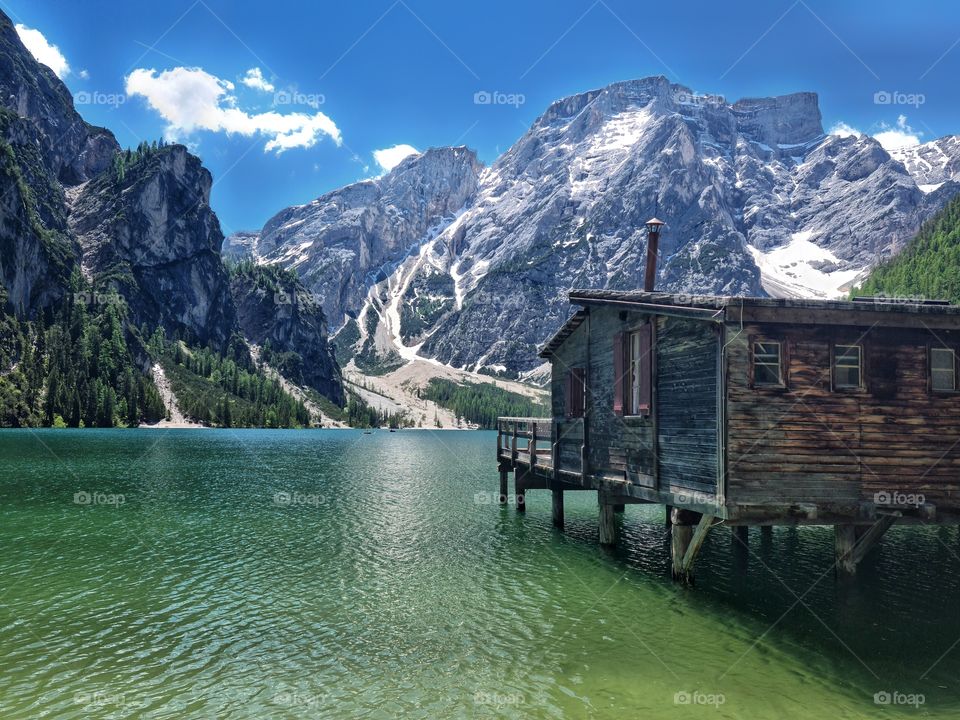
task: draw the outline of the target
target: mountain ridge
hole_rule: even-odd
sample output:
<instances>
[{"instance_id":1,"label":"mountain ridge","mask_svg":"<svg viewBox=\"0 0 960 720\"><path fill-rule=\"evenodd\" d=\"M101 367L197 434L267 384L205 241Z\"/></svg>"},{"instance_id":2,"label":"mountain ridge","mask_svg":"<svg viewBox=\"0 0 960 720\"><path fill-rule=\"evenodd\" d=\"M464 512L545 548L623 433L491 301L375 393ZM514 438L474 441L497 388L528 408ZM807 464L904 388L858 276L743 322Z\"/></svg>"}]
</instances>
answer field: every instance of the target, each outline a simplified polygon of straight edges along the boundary
<instances>
[{"instance_id":1,"label":"mountain ridge","mask_svg":"<svg viewBox=\"0 0 960 720\"><path fill-rule=\"evenodd\" d=\"M637 286L647 250L643 222L654 214L668 222L662 238L657 287L668 291L726 294L840 296L875 263L896 253L926 220L960 189L960 144L944 138L918 148L889 151L868 135L842 137L824 132L817 93L801 92L766 98L743 98L731 103L655 76L623 81L553 101L520 138L489 167L476 168L476 183L458 212L433 234L420 232L390 238L406 252L392 255L379 273L340 287L332 323L359 357L375 353L389 364L419 356L463 369L515 375L536 369L536 349L562 322L568 313L565 291L573 287L628 289ZM289 267L312 267L302 279L328 303L330 275L338 272L336 256L319 240L338 230L336 215L297 232L296 243L282 240L259 258ZM393 209L419 218L416 204ZM931 164L930 155L939 151L949 160ZM359 211L380 215L372 202Z\"/></svg>"}]
</instances>

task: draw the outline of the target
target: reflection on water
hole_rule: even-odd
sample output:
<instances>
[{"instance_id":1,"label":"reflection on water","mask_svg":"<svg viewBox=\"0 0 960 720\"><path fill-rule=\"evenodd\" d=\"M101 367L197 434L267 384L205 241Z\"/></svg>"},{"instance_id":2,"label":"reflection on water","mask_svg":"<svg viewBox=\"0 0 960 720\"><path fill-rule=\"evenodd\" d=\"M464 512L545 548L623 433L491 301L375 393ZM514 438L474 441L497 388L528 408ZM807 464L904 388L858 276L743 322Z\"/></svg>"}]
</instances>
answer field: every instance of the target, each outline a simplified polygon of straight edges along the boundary
<instances>
[{"instance_id":1,"label":"reflection on water","mask_svg":"<svg viewBox=\"0 0 960 720\"><path fill-rule=\"evenodd\" d=\"M6 431L0 434L0 716L7 717L687 717L729 718L922 716L952 718L960 715L960 543L956 528L894 528L861 567L857 582L839 587L832 574L832 531L828 528L778 528L768 535L752 529L749 554L737 551L729 528L715 527L698 560L695 591L671 584L662 508L627 507L619 545L609 552L596 545L596 495L567 493L565 533L550 528L549 492L529 492L526 517L489 501L497 486L492 433L415 431L366 435L350 431Z\"/></svg>"}]
</instances>

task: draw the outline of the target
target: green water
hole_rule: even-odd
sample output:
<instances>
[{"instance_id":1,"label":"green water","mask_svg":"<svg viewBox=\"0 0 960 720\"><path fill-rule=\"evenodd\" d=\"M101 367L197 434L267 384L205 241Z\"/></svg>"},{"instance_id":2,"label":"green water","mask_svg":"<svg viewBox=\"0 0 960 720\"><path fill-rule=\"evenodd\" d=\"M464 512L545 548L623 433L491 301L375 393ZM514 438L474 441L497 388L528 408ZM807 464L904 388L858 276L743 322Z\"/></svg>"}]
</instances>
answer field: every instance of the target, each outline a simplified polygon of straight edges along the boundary
<instances>
[{"instance_id":1,"label":"green water","mask_svg":"<svg viewBox=\"0 0 960 720\"><path fill-rule=\"evenodd\" d=\"M5 431L0 434L0 717L261 718L269 717L844 718L960 716L960 542L955 528L895 528L864 565L856 586L838 587L832 573L832 533L826 528L778 529L768 539L751 532L749 557L733 551L728 529L714 528L698 562L698 587L688 591L669 582L662 509L630 506L622 519L620 545L610 552L596 545L596 496L568 493L566 533L551 529L548 493L530 492L526 517L489 502L497 486L493 434L476 432L230 431ZM878 691L923 694L923 705L876 705Z\"/></svg>"}]
</instances>

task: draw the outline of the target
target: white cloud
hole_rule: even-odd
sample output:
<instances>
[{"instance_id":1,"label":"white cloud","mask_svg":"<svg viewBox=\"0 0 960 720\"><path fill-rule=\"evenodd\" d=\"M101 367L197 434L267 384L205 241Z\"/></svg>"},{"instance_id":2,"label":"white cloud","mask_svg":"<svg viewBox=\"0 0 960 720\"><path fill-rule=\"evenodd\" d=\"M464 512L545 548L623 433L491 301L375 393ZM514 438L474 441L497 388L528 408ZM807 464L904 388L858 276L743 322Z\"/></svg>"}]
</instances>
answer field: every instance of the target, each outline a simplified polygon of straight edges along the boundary
<instances>
[{"instance_id":1,"label":"white cloud","mask_svg":"<svg viewBox=\"0 0 960 720\"><path fill-rule=\"evenodd\" d=\"M412 146L407 144L399 144L392 147L380 149L373 151L373 157L384 172L389 172L405 158L413 154L418 154L418 150Z\"/></svg>"},{"instance_id":2,"label":"white cloud","mask_svg":"<svg viewBox=\"0 0 960 720\"><path fill-rule=\"evenodd\" d=\"M241 80L244 85L265 92L274 92L275 86L265 79L259 67L255 67L248 70L246 74Z\"/></svg>"},{"instance_id":3,"label":"white cloud","mask_svg":"<svg viewBox=\"0 0 960 720\"><path fill-rule=\"evenodd\" d=\"M89 79L89 71L86 69L81 69L77 74L80 79L85 79L83 80Z\"/></svg>"},{"instance_id":4,"label":"white cloud","mask_svg":"<svg viewBox=\"0 0 960 720\"><path fill-rule=\"evenodd\" d=\"M136 69L126 78L126 93L131 96L141 95L168 123L167 136L173 138L199 130L240 134L246 136L261 134L268 138L264 150L280 153L290 148L314 146L321 135L329 136L338 146L342 143L341 132L332 119L320 111L310 114L297 112L284 114L273 111L251 114L238 107L237 98L233 95L234 85L198 68L178 67L158 73L155 69Z\"/></svg>"},{"instance_id":5,"label":"white cloud","mask_svg":"<svg viewBox=\"0 0 960 720\"><path fill-rule=\"evenodd\" d=\"M880 125L884 130L875 134L874 138L887 150L919 145L920 141L921 132L916 131L908 125L906 115L900 115L895 126L891 127L884 124Z\"/></svg>"},{"instance_id":6,"label":"white cloud","mask_svg":"<svg viewBox=\"0 0 960 720\"><path fill-rule=\"evenodd\" d=\"M916 131L909 125L905 115L900 115L895 125L891 126L884 123L879 124L880 131L871 136L880 143L882 147L888 151L903 147L920 145L922 132ZM829 134L844 137L864 135L861 131L841 121L837 123L829 130Z\"/></svg>"},{"instance_id":7,"label":"white cloud","mask_svg":"<svg viewBox=\"0 0 960 720\"><path fill-rule=\"evenodd\" d=\"M70 73L70 67L65 57L57 46L50 43L39 30L29 28L17 23L15 27L21 41L37 61L47 66L61 79Z\"/></svg>"},{"instance_id":8,"label":"white cloud","mask_svg":"<svg viewBox=\"0 0 960 720\"><path fill-rule=\"evenodd\" d=\"M828 132L828 134L842 137L859 136L863 133L842 121L835 124Z\"/></svg>"}]
</instances>

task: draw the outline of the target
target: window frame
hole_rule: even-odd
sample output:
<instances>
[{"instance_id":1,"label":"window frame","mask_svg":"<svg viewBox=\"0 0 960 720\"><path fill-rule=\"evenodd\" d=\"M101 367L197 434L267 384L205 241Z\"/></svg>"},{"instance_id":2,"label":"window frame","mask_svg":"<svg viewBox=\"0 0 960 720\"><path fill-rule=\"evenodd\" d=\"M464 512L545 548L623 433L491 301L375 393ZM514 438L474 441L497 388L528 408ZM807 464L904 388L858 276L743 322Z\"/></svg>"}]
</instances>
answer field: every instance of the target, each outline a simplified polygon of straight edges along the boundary
<instances>
[{"instance_id":1,"label":"window frame","mask_svg":"<svg viewBox=\"0 0 960 720\"><path fill-rule=\"evenodd\" d=\"M751 387L760 388L786 388L785 350L785 342L779 339L761 338L750 338L750 381ZM757 367L773 367L775 363L765 362L757 362L758 355L757 350L758 345L775 345L777 349L777 380L773 382L759 381L757 377Z\"/></svg>"},{"instance_id":2,"label":"window frame","mask_svg":"<svg viewBox=\"0 0 960 720\"><path fill-rule=\"evenodd\" d=\"M624 398L623 417L628 418L648 418L652 416L654 399L653 386L655 373L654 364L655 352L654 339L655 335L652 324L648 322L632 328L623 333L624 341ZM641 337L642 333L648 333L649 337L648 361L646 366L649 370L649 403L644 407L640 402L641 373L644 367L641 352ZM635 347L637 352L636 358L634 354Z\"/></svg>"},{"instance_id":3,"label":"window frame","mask_svg":"<svg viewBox=\"0 0 960 720\"><path fill-rule=\"evenodd\" d=\"M958 355L957 350L951 347L931 346L928 349L928 379L930 392L934 394L956 394L960 388L958 388ZM934 381L936 368L934 368L933 357L935 352L948 352L951 354L952 362L950 370L952 375L952 387L946 388L940 388L936 387ZM941 371L946 370L941 367Z\"/></svg>"},{"instance_id":4,"label":"window frame","mask_svg":"<svg viewBox=\"0 0 960 720\"><path fill-rule=\"evenodd\" d=\"M830 359L831 387L834 391L844 391L853 392L865 390L865 353L863 343L850 343L832 343ZM857 348L857 384L840 384L838 381L838 369L841 367L850 368L854 365L841 365L837 362L840 355L837 351L841 348Z\"/></svg>"}]
</instances>

